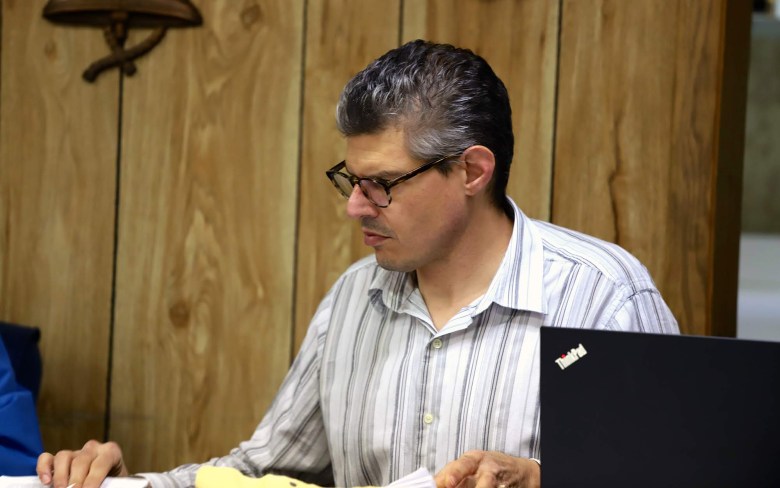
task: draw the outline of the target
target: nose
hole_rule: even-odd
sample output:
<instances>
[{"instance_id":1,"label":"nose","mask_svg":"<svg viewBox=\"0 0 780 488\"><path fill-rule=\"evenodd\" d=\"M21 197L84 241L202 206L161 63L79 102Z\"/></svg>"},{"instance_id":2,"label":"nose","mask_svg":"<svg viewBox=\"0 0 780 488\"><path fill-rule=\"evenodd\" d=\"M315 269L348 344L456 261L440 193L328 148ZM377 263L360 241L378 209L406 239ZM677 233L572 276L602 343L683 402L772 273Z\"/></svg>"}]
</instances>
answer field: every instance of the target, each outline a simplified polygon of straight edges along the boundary
<instances>
[{"instance_id":1,"label":"nose","mask_svg":"<svg viewBox=\"0 0 780 488\"><path fill-rule=\"evenodd\" d=\"M349 217L356 220L366 217L376 217L378 214L378 208L369 201L357 184L353 188L349 198L348 198L346 210Z\"/></svg>"}]
</instances>

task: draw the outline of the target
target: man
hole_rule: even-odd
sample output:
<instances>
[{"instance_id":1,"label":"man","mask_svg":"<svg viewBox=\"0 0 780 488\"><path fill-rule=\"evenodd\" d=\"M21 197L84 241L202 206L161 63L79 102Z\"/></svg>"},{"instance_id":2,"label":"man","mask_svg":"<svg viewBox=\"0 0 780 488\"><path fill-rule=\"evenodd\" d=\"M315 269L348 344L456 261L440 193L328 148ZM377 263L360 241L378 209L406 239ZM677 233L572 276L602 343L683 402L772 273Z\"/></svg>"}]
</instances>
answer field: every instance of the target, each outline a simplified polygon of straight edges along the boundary
<instances>
[{"instance_id":1,"label":"man","mask_svg":"<svg viewBox=\"0 0 780 488\"><path fill-rule=\"evenodd\" d=\"M579 327L677 333L677 324L643 266L620 247L546 223L530 220L504 195L513 149L510 105L505 87L482 57L451 46L415 41L388 52L352 79L344 89L337 110L338 124L347 141L346 158L326 173L347 200L347 214L360 223L365 242L376 254L349 267L319 305L300 351L275 400L253 436L225 457L212 459L208 464L232 466L253 477L271 471L330 486L385 485L423 466L435 474L439 488L452 488L463 483L481 488L540 485L538 351L540 326ZM41 455L37 469L44 484L54 471L55 488L85 478L84 488L92 488L105 474L126 474L119 447L90 441L81 451ZM164 474L145 474L155 486L192 486L198 465L186 465Z\"/></svg>"}]
</instances>

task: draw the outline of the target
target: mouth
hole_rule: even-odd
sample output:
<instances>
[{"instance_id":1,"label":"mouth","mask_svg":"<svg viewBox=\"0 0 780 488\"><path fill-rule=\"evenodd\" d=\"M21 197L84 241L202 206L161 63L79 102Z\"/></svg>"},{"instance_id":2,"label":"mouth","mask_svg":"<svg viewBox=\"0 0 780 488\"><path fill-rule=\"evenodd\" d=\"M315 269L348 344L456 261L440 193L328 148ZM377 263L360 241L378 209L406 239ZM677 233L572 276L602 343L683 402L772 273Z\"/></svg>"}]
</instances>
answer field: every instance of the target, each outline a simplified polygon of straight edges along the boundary
<instances>
[{"instance_id":1,"label":"mouth","mask_svg":"<svg viewBox=\"0 0 780 488\"><path fill-rule=\"evenodd\" d=\"M381 234L376 233L364 228L362 231L364 235L364 244L371 247L376 247L380 245L388 239L390 238Z\"/></svg>"}]
</instances>

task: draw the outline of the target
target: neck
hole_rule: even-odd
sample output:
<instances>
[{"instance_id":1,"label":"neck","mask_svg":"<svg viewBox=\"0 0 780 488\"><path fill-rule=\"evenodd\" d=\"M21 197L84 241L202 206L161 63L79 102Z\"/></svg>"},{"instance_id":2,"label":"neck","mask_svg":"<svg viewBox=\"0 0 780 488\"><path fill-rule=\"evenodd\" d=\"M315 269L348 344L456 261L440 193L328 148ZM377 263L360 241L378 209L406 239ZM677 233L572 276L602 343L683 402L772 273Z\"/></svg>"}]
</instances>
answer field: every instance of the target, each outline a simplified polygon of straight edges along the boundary
<instances>
[{"instance_id":1,"label":"neck","mask_svg":"<svg viewBox=\"0 0 780 488\"><path fill-rule=\"evenodd\" d=\"M436 328L440 329L461 309L485 293L497 271L505 254L512 232L513 222L503 211L491 205L484 205L474 209L460 238L447 256L416 271L417 284Z\"/></svg>"}]
</instances>

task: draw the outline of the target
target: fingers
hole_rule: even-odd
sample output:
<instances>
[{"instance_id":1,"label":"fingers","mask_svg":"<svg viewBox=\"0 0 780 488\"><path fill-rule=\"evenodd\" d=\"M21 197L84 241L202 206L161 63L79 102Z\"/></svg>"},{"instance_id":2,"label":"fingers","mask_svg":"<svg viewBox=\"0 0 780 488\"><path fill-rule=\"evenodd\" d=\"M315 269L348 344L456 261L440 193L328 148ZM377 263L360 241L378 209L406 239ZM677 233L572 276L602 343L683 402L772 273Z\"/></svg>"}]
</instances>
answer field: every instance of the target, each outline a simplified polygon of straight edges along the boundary
<instances>
[{"instance_id":1,"label":"fingers","mask_svg":"<svg viewBox=\"0 0 780 488\"><path fill-rule=\"evenodd\" d=\"M92 466L99 463L99 449L101 445L98 441L91 440L84 445L81 450L75 453L71 460L69 476L67 482L63 487L67 486L74 483L79 484L83 483L91 472L97 470ZM58 471L58 466L55 464L55 480L57 479ZM103 479L108 473L108 469L103 474ZM54 488L61 488L55 485ZM99 475L97 472L95 475Z\"/></svg>"},{"instance_id":2,"label":"fingers","mask_svg":"<svg viewBox=\"0 0 780 488\"><path fill-rule=\"evenodd\" d=\"M507 484L498 479L494 473L489 471L483 471L476 479L476 483L475 488L510 488L510 485Z\"/></svg>"},{"instance_id":3,"label":"fingers","mask_svg":"<svg viewBox=\"0 0 780 488\"><path fill-rule=\"evenodd\" d=\"M54 456L47 451L39 456L37 461L36 468L36 472L40 480L43 485L48 485L51 483L52 479L54 460Z\"/></svg>"},{"instance_id":4,"label":"fingers","mask_svg":"<svg viewBox=\"0 0 780 488\"><path fill-rule=\"evenodd\" d=\"M456 488L476 488L477 483L477 479L473 476L466 476L461 482L456 485Z\"/></svg>"},{"instance_id":5,"label":"fingers","mask_svg":"<svg viewBox=\"0 0 780 488\"><path fill-rule=\"evenodd\" d=\"M71 462L74 456L74 451L63 450L58 452L54 457L52 483L53 488L64 488L69 484L68 481L70 479L71 467Z\"/></svg>"},{"instance_id":6,"label":"fingers","mask_svg":"<svg viewBox=\"0 0 780 488\"><path fill-rule=\"evenodd\" d=\"M128 472L123 463L121 450L118 445L112 442L104 444L91 440L86 443L79 451L62 450L55 454L45 453L39 456L36 470L42 484L47 485L51 484L55 488L65 488L74 483L83 488L98 488L107 476L126 476Z\"/></svg>"},{"instance_id":7,"label":"fingers","mask_svg":"<svg viewBox=\"0 0 780 488\"><path fill-rule=\"evenodd\" d=\"M90 465L87 475L84 479L83 488L99 488L103 480L108 476L126 476L129 474L123 463L121 450L117 444L110 442L100 445L97 449L97 455ZM71 482L76 481L72 479Z\"/></svg>"},{"instance_id":8,"label":"fingers","mask_svg":"<svg viewBox=\"0 0 780 488\"><path fill-rule=\"evenodd\" d=\"M483 457L484 453L480 451L470 451L465 453L459 458L449 463L436 474L435 479L438 488L470 488L466 486L460 486L462 483L467 482L467 478L476 475Z\"/></svg>"},{"instance_id":9,"label":"fingers","mask_svg":"<svg viewBox=\"0 0 780 488\"><path fill-rule=\"evenodd\" d=\"M475 473L475 488L508 488L510 485L506 483L506 467L499 460L504 461L496 456L506 456L496 452L480 452L479 463Z\"/></svg>"},{"instance_id":10,"label":"fingers","mask_svg":"<svg viewBox=\"0 0 780 488\"><path fill-rule=\"evenodd\" d=\"M447 464L435 477L437 488L506 488L539 487L539 468L536 463L527 459L514 457L503 453L490 451L471 451L466 453L458 459Z\"/></svg>"}]
</instances>

